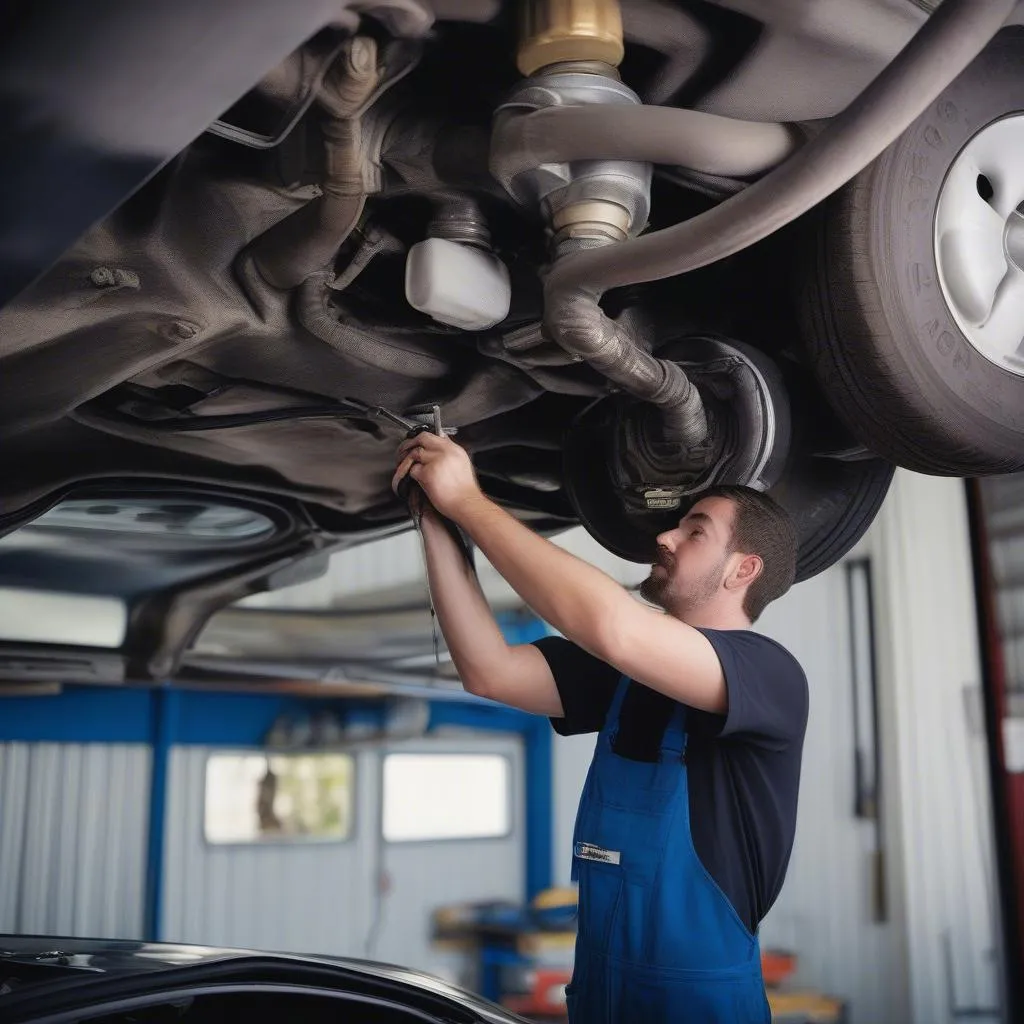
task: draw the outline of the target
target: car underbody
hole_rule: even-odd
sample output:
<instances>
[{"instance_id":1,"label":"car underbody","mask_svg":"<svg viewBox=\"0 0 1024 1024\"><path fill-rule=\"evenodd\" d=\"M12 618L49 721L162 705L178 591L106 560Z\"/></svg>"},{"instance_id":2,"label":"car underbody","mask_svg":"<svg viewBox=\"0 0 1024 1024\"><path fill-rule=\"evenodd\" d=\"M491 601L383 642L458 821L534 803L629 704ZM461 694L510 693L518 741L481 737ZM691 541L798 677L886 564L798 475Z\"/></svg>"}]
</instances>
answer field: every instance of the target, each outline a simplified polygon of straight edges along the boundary
<instances>
[{"instance_id":1,"label":"car underbody","mask_svg":"<svg viewBox=\"0 0 1024 1024\"><path fill-rule=\"evenodd\" d=\"M0 572L10 586L73 578L72 589L120 592L135 608L131 677L165 676L209 612L249 591L280 584L306 556L407 528L408 511L389 489L400 430L375 410L427 418L433 405L471 453L484 491L537 529L551 533L580 522L608 549L639 562L650 557L656 532L709 484L728 481L771 491L795 516L801 539L801 579L832 564L859 539L883 499L895 462L928 469L881 446L851 416L815 349L806 282L815 275L824 199L893 141L994 34L1014 4L931 3L896 0L802 2L623 0L621 53L615 53L618 5L386 0L289 5L288 29L275 35L272 4L233 14L226 5L154 4L143 19L117 3L87 24L59 3L14 25L3 103L17 108L4 149L6 189L0 329L4 533L37 519L36 534L0 551ZM1006 375L1005 423L976 466L990 472L1024 464L1019 376ZM925 58L952 37L945 73ZM966 475L970 467L938 460L932 470ZM77 31L78 58L56 65ZM921 60L894 61L912 39ZM115 100L129 110L118 123L108 117Z\"/></svg>"}]
</instances>

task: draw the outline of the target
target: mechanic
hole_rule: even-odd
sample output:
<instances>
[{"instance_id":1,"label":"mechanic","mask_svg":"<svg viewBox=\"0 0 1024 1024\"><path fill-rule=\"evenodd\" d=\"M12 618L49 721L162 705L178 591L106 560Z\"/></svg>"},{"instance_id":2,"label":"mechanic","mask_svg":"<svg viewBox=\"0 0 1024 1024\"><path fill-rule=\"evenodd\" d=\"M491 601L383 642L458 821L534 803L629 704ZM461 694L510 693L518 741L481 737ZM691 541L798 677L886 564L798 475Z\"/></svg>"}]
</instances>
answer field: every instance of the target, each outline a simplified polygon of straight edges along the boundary
<instances>
[{"instance_id":1,"label":"mechanic","mask_svg":"<svg viewBox=\"0 0 1024 1024\"><path fill-rule=\"evenodd\" d=\"M795 576L796 538L788 516L772 499L746 488L715 488L694 504L677 526L658 537L658 557L640 593L666 615L639 602L609 576L536 534L481 493L467 452L449 438L423 433L400 445L394 488L408 475L420 485L408 492L423 531L430 588L441 627L464 687L472 693L551 718L559 734L600 733L578 814L574 838L573 877L579 881L579 921L574 973L566 995L572 1024L770 1021L756 929L782 887L793 841L808 696L805 675L790 652L749 628L767 604L787 591ZM442 516L459 526L536 614L563 635L509 647L466 560Z\"/></svg>"}]
</instances>

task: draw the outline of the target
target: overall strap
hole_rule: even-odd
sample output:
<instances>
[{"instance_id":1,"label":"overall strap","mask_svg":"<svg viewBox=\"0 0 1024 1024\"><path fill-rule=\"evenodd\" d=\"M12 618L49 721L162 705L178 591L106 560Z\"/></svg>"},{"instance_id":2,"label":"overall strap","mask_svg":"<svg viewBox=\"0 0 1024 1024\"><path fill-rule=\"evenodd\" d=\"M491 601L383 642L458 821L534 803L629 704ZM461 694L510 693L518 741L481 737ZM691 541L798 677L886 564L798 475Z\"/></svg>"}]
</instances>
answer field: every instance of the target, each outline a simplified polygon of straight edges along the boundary
<instances>
[{"instance_id":1,"label":"overall strap","mask_svg":"<svg viewBox=\"0 0 1024 1024\"><path fill-rule=\"evenodd\" d=\"M606 716L604 727L602 731L609 735L613 734L618 730L619 718L625 697L631 683L630 677L621 675Z\"/></svg>"},{"instance_id":2,"label":"overall strap","mask_svg":"<svg viewBox=\"0 0 1024 1024\"><path fill-rule=\"evenodd\" d=\"M663 734L660 750L663 755L670 755L676 759L681 759L685 752L687 743L687 733L686 729L687 709L685 705L677 703ZM626 694L632 681L628 676L622 675L617 686L601 733L611 740L618 731L620 715Z\"/></svg>"},{"instance_id":3,"label":"overall strap","mask_svg":"<svg viewBox=\"0 0 1024 1024\"><path fill-rule=\"evenodd\" d=\"M666 728L661 742L661 754L670 755L675 759L682 758L685 753L687 744L687 736L686 725L688 708L682 704L677 704Z\"/></svg>"}]
</instances>

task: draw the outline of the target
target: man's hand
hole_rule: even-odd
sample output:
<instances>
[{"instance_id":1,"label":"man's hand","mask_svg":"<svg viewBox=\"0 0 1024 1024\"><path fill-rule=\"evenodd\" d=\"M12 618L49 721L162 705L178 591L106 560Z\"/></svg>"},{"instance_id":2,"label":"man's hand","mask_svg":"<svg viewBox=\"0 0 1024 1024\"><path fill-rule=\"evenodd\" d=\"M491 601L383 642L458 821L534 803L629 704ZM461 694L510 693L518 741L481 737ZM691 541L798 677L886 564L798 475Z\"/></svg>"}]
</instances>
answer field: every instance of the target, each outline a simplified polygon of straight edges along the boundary
<instances>
[{"instance_id":1,"label":"man's hand","mask_svg":"<svg viewBox=\"0 0 1024 1024\"><path fill-rule=\"evenodd\" d=\"M477 481L468 453L448 437L425 432L405 440L399 447L397 455L397 468L392 481L392 487L396 492L400 481L408 475L419 484L430 503L441 515L458 523L462 511L479 501L486 501Z\"/></svg>"}]
</instances>

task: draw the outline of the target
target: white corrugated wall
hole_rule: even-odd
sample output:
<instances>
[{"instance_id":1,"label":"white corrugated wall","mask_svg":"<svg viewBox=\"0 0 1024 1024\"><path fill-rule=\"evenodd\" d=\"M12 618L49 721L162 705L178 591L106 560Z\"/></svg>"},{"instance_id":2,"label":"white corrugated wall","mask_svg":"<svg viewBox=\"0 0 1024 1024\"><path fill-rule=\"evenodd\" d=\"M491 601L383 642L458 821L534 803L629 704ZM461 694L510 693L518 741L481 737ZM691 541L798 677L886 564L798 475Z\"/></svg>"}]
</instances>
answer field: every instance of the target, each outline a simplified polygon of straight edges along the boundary
<instances>
[{"instance_id":1,"label":"white corrugated wall","mask_svg":"<svg viewBox=\"0 0 1024 1024\"><path fill-rule=\"evenodd\" d=\"M553 854L552 877L554 885L564 887L571 885L572 849L572 840L579 802L595 747L596 739L594 734L561 738L557 735L553 741Z\"/></svg>"},{"instance_id":2,"label":"white corrugated wall","mask_svg":"<svg viewBox=\"0 0 1024 1024\"><path fill-rule=\"evenodd\" d=\"M356 827L352 838L345 843L211 846L204 839L205 766L211 747L173 747L169 757L161 938L172 941L352 956L360 947L369 919L371 881L365 849L370 838L365 813L377 800L372 760L366 753L356 758Z\"/></svg>"},{"instance_id":3,"label":"white corrugated wall","mask_svg":"<svg viewBox=\"0 0 1024 1024\"><path fill-rule=\"evenodd\" d=\"M133 744L0 743L0 931L75 936L142 938L144 923L144 891L151 755L148 746Z\"/></svg>"},{"instance_id":4,"label":"white corrugated wall","mask_svg":"<svg viewBox=\"0 0 1024 1024\"><path fill-rule=\"evenodd\" d=\"M438 905L484 899L521 900L524 887L524 799L522 742L519 737L447 733L427 740L400 742L360 750L356 762L355 828L351 839L342 843L221 846L207 845L203 833L205 765L212 747L172 747L168 783L162 938L166 940L370 958L440 973L447 972L448 959L431 948L429 914ZM380 844L379 760L388 752L502 753L512 761L513 830L508 837L491 840ZM374 929L375 892L382 871L388 882L379 925Z\"/></svg>"},{"instance_id":5,"label":"white corrugated wall","mask_svg":"<svg viewBox=\"0 0 1024 1024\"><path fill-rule=\"evenodd\" d=\"M411 591L422 582L422 595L426 597L425 575L419 535L411 530L385 539L338 552L330 556L328 571L320 578L270 592L252 595L239 603L243 606L285 608L326 608L351 595L408 587Z\"/></svg>"},{"instance_id":6,"label":"white corrugated wall","mask_svg":"<svg viewBox=\"0 0 1024 1024\"><path fill-rule=\"evenodd\" d=\"M881 571L877 574L883 744L895 805L891 809L895 878L904 908L912 1022L932 1024L960 1019L999 1021L998 933L990 793L985 762L985 739L981 715L981 679L965 490L962 482L900 472L870 538Z\"/></svg>"}]
</instances>

